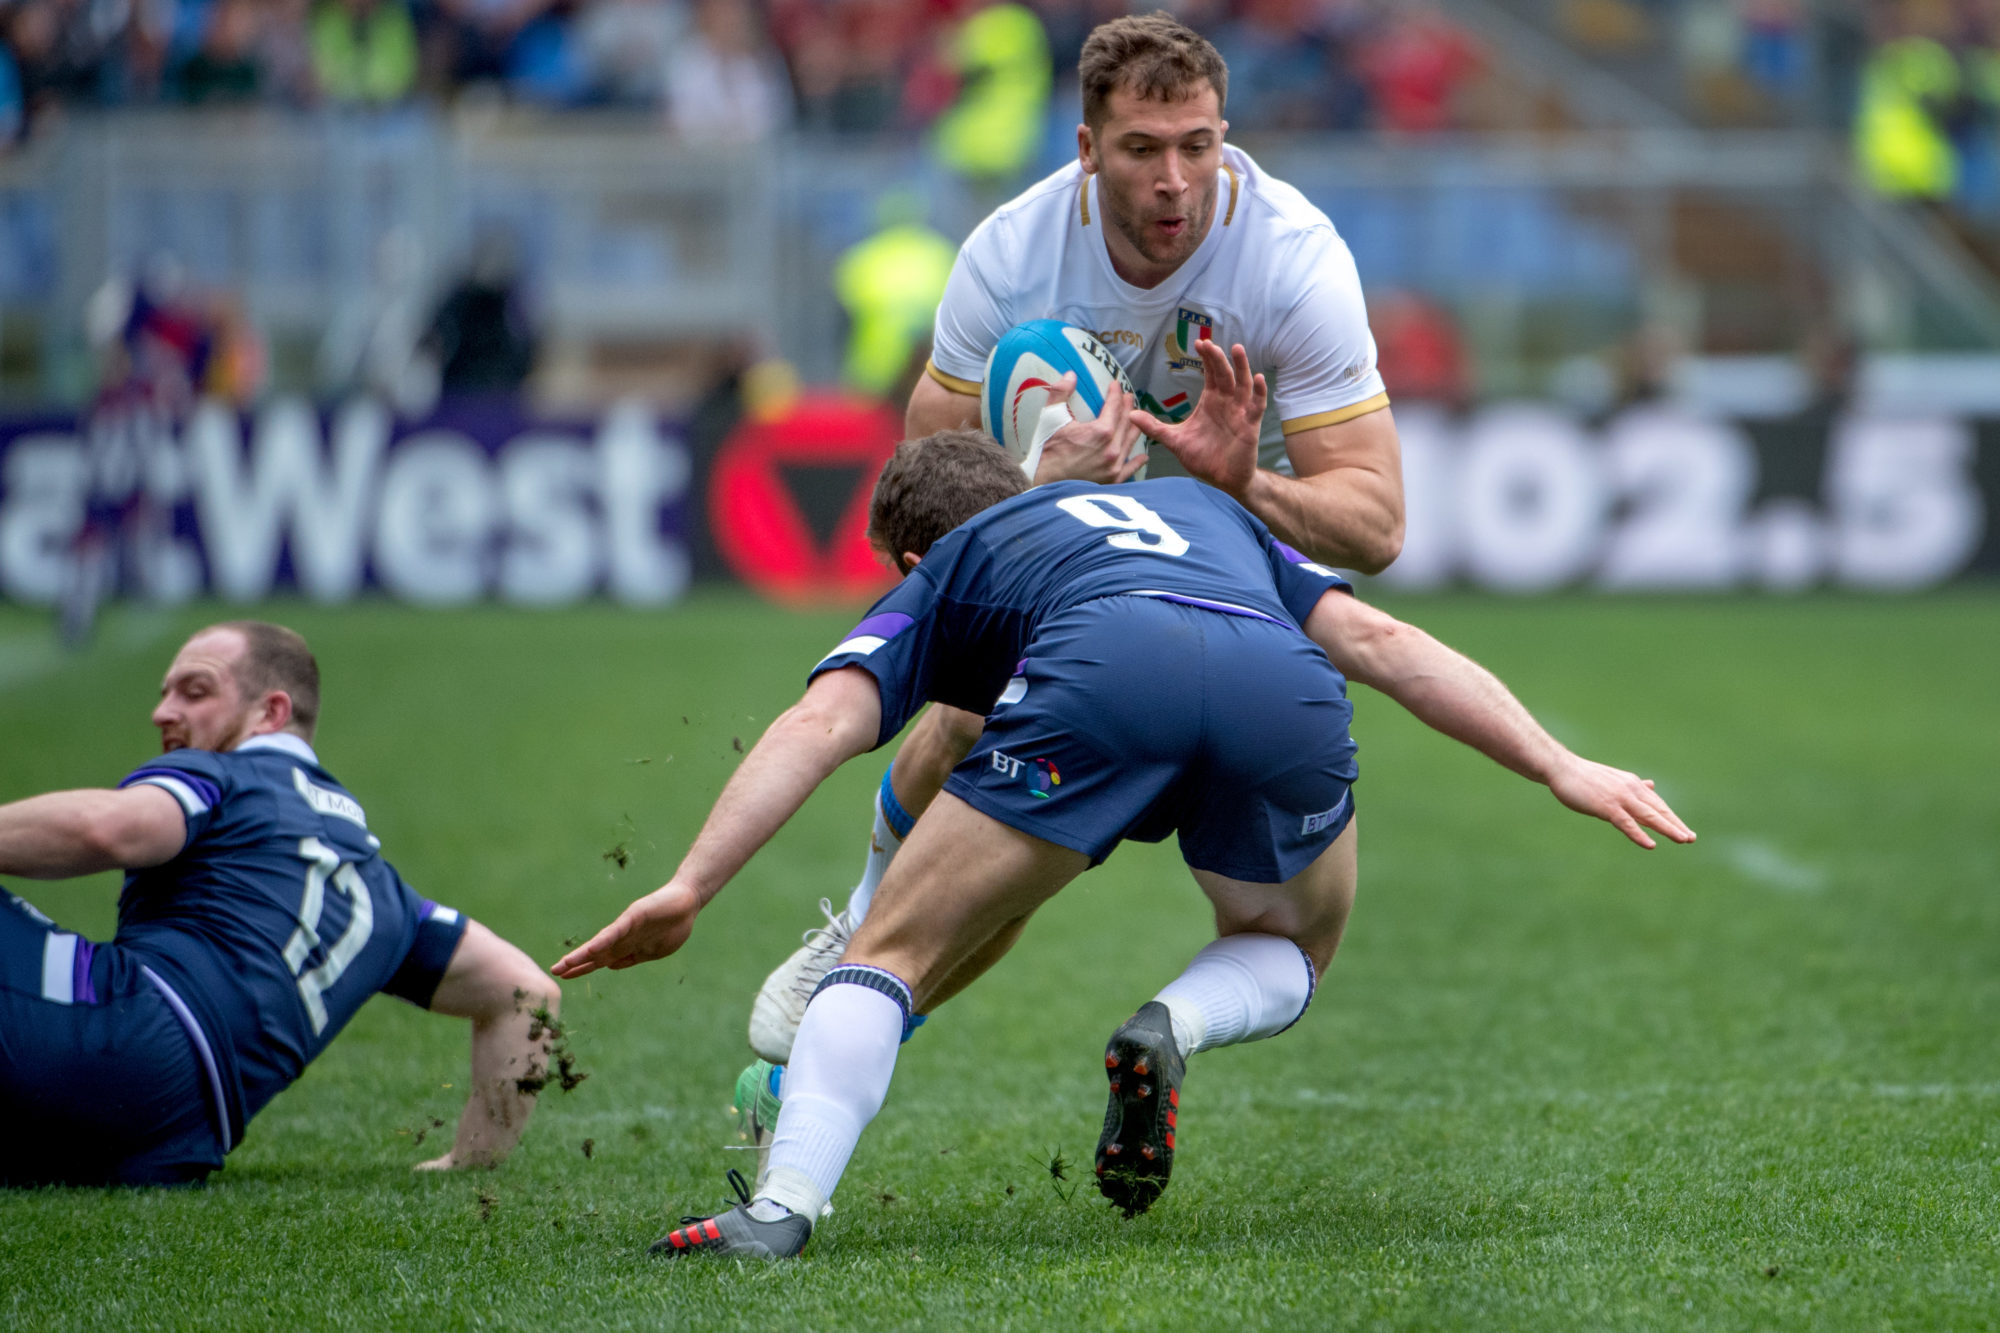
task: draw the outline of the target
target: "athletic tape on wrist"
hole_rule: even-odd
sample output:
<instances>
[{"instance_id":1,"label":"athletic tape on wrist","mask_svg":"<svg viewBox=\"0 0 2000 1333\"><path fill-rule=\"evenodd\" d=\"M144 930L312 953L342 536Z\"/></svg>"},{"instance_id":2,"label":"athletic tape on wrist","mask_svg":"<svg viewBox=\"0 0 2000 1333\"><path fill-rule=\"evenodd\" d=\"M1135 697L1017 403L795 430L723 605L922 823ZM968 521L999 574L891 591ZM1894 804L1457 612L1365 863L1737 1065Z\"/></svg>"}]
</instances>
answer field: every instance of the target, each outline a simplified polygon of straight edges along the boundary
<instances>
[{"instance_id":1,"label":"athletic tape on wrist","mask_svg":"<svg viewBox=\"0 0 2000 1333\"><path fill-rule=\"evenodd\" d=\"M899 840L907 838L916 819L907 813L898 800L892 786L891 769L885 771L878 793L878 807L890 829Z\"/></svg>"}]
</instances>

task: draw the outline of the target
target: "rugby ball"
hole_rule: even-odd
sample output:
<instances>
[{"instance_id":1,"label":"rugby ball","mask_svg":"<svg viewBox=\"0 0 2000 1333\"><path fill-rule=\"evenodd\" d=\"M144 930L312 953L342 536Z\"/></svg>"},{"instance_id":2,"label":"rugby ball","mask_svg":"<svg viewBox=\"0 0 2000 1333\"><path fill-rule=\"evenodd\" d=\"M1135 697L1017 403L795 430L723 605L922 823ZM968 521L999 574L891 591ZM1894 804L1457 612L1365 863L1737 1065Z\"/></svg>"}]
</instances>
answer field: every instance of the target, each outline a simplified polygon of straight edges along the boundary
<instances>
[{"instance_id":1,"label":"rugby ball","mask_svg":"<svg viewBox=\"0 0 2000 1333\"><path fill-rule=\"evenodd\" d=\"M1133 385L1119 361L1087 330L1051 318L1021 322L1004 334L988 357L980 398L982 427L1016 459L1032 482L1040 462L1043 445L1054 431L1073 421L1094 419L1104 406L1107 393L1114 387L1137 397ZM1065 401L1049 403L1049 394L1065 373L1075 373L1076 389ZM1148 443L1142 435L1133 453L1145 452Z\"/></svg>"}]
</instances>

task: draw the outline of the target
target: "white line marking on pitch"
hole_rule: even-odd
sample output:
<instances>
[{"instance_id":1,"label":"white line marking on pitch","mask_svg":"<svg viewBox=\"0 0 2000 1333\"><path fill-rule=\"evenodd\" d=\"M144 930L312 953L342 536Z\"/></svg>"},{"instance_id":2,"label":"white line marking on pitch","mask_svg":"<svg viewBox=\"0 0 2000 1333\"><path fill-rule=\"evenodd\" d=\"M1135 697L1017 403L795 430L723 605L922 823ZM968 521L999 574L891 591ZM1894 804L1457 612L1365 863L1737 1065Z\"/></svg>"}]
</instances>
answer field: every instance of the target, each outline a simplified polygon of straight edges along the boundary
<instances>
[{"instance_id":1,"label":"white line marking on pitch","mask_svg":"<svg viewBox=\"0 0 2000 1333\"><path fill-rule=\"evenodd\" d=\"M1761 838L1745 837L1726 841L1723 847L1724 855L1734 869L1746 877L1764 886L1787 894L1814 895L1824 892L1830 879L1824 868L1791 857L1775 844Z\"/></svg>"},{"instance_id":2,"label":"white line marking on pitch","mask_svg":"<svg viewBox=\"0 0 2000 1333\"><path fill-rule=\"evenodd\" d=\"M6 693L42 680L93 656L120 657L152 647L170 632L175 622L173 613L161 610L138 610L114 616L101 626L98 643L78 655L65 652L57 641L52 623L47 630L25 632L0 637L0 693Z\"/></svg>"}]
</instances>

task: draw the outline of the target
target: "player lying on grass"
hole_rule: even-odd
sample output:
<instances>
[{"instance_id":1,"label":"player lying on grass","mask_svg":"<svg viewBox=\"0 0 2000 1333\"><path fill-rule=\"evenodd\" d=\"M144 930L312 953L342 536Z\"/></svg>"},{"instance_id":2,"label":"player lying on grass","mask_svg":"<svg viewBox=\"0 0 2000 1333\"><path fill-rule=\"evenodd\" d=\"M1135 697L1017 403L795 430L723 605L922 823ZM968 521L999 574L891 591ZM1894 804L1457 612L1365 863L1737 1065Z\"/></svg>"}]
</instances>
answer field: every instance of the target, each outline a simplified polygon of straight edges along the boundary
<instances>
[{"instance_id":1,"label":"player lying on grass","mask_svg":"<svg viewBox=\"0 0 2000 1333\"><path fill-rule=\"evenodd\" d=\"M165 750L110 790L63 791L0 806L0 873L45 880L125 868L115 939L99 944L64 931L20 898L0 892L0 1184L159 1184L198 1181L220 1166L253 1117L324 1049L368 997L380 990L472 1024L472 1088L451 1151L422 1168L497 1164L516 1145L534 1106L560 990L523 952L456 912L417 897L382 856L362 806L322 768L310 745L319 711L318 666L301 637L279 626L244 620L198 631L173 659L152 717Z\"/></svg>"},{"instance_id":2,"label":"player lying on grass","mask_svg":"<svg viewBox=\"0 0 2000 1333\"><path fill-rule=\"evenodd\" d=\"M1322 563L1375 574L1395 559L1403 539L1405 511L1398 439L1352 255L1326 214L1226 140L1229 70L1213 44L1165 13L1122 16L1095 27L1080 50L1077 158L986 218L963 245L938 311L932 361L906 406L906 436L979 423L980 381L988 355L1014 324L1050 315L1099 334L1142 396L1139 428L1171 450L1186 472L1229 493L1285 540ZM759 1058L784 1063L808 997L866 914L873 891L902 837L978 739L979 716L935 706L910 730L880 788L863 875L840 912L825 904L827 924L768 976L752 1004L748 1040ZM1213 390L1206 353L1233 344L1272 387L1271 400L1227 438L1190 438L1189 421ZM1107 453L1086 432L1070 426L1048 441L1037 480L1124 480L1131 451Z\"/></svg>"},{"instance_id":3,"label":"player lying on grass","mask_svg":"<svg viewBox=\"0 0 2000 1333\"><path fill-rule=\"evenodd\" d=\"M1214 908L1218 939L1113 1035L1105 1054L1111 1095L1095 1161L1101 1191L1130 1215L1146 1209L1166 1185L1174 1148L1183 1060L1197 1051L1277 1035L1299 1019L1340 940L1355 888L1354 763L1344 676L1378 687L1437 729L1468 743L1650 848L1649 827L1681 842L1694 836L1641 778L1576 757L1546 734L1493 676L1420 632L1360 603L1334 571L1306 561L1224 493L1186 478L1111 488L1071 481L1030 490L1006 453L975 432L947 431L899 447L873 493L870 536L906 576L813 671L804 699L776 720L730 781L673 879L555 965L564 978L660 958L685 944L699 911L841 763L892 738L928 698L988 715L982 739L914 828L841 962L821 982L799 1029L768 1164L753 1200L668 1233L654 1250L778 1257L799 1254L887 1087L911 1017L961 990L1010 947L1038 906L1128 838L1156 841L1176 832L1185 860ZM997 1073L974 1061L967 1074L990 1083Z\"/></svg>"}]
</instances>

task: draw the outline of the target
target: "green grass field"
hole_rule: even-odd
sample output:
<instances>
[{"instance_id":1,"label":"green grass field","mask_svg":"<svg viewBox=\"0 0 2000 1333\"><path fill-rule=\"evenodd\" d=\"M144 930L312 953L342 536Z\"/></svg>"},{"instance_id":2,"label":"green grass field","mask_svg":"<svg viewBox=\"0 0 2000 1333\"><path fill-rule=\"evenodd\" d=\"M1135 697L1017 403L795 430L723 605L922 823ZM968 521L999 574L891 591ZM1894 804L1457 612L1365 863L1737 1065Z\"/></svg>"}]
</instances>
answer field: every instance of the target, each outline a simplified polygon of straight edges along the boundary
<instances>
[{"instance_id":1,"label":"green grass field","mask_svg":"<svg viewBox=\"0 0 2000 1333\"><path fill-rule=\"evenodd\" d=\"M1912 600L1409 599L1392 606L1492 666L1574 748L1653 776L1702 841L1649 854L1358 690L1362 883L1347 941L1306 1020L1277 1041L1201 1055L1188 1072L1174 1185L1148 1216L1123 1222L1086 1180L1103 1102L1102 1041L1206 939L1206 912L1172 847L1128 846L1044 909L1013 956L918 1034L807 1258L784 1267L649 1261L643 1247L680 1217L723 1200L729 1101L750 993L858 871L876 759L851 764L709 910L681 956L569 986L565 1011L588 1082L544 1101L521 1151L500 1171L440 1178L409 1173L457 1111L464 1072L464 1028L379 999L252 1131L207 1188L179 1192L51 1191L0 1196L0 1323L23 1328L180 1326L854 1328L1485 1328L2000 1327L2000 597L1973 591ZM312 638L327 674L321 756L363 800L391 858L419 890L472 912L546 961L667 876L727 773L851 616L780 614L736 596L703 595L665 614L272 608ZM40 649L41 619L0 613L0 799L114 780L155 746L146 718L161 668L201 612L114 617L93 653L66 664ZM110 933L115 881L16 886L71 928Z\"/></svg>"}]
</instances>

